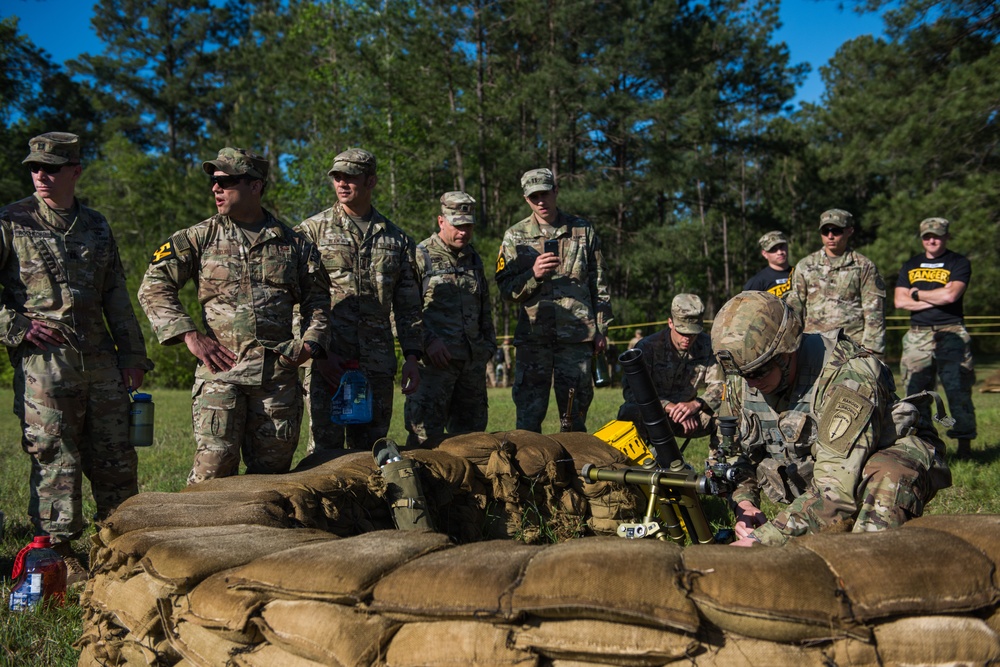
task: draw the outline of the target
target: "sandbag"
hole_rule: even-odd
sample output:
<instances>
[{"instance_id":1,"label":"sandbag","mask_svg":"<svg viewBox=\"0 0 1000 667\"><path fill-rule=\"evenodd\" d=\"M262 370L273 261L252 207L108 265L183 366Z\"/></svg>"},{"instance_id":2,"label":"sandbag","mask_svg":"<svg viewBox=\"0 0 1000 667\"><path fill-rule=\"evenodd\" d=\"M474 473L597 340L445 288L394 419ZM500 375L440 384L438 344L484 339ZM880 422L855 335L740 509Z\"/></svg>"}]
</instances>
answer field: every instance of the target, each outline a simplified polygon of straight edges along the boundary
<instances>
[{"instance_id":1,"label":"sandbag","mask_svg":"<svg viewBox=\"0 0 1000 667\"><path fill-rule=\"evenodd\" d=\"M799 644L766 641L727 633L718 644L703 644L691 657L691 664L701 667L853 667L882 667L874 645L854 639L849 638L826 642Z\"/></svg>"},{"instance_id":2,"label":"sandbag","mask_svg":"<svg viewBox=\"0 0 1000 667\"><path fill-rule=\"evenodd\" d=\"M597 661L607 665L656 666L688 656L696 650L698 643L691 636L668 630L596 620L533 620L513 629L513 647L533 652L551 659Z\"/></svg>"},{"instance_id":3,"label":"sandbag","mask_svg":"<svg viewBox=\"0 0 1000 667\"><path fill-rule=\"evenodd\" d=\"M229 584L237 590L250 590L277 595L287 599L310 599L347 604L361 602L369 596L372 588L381 578L410 560L450 546L448 537L437 533L393 531L370 533L325 544L314 544L287 550L279 554L261 557L232 573Z\"/></svg>"},{"instance_id":4,"label":"sandbag","mask_svg":"<svg viewBox=\"0 0 1000 667\"><path fill-rule=\"evenodd\" d=\"M616 538L588 538L554 545L546 548L532 558L512 598L512 612L530 614L546 618L584 618L634 623L693 632L700 626L696 608L675 582L681 567L681 548L674 544L655 540L633 541Z\"/></svg>"},{"instance_id":5,"label":"sandbag","mask_svg":"<svg viewBox=\"0 0 1000 667\"><path fill-rule=\"evenodd\" d=\"M409 622L403 625L390 642L385 657L385 667L533 667L538 664L538 657L529 652L509 647L510 628L471 621Z\"/></svg>"},{"instance_id":6,"label":"sandbag","mask_svg":"<svg viewBox=\"0 0 1000 667\"><path fill-rule=\"evenodd\" d=\"M374 588L369 608L375 611L405 618L452 618L512 619L511 596L531 557L542 550L538 547L503 541L490 541L465 545L427 555L400 566L380 580Z\"/></svg>"},{"instance_id":7,"label":"sandbag","mask_svg":"<svg viewBox=\"0 0 1000 667\"><path fill-rule=\"evenodd\" d=\"M229 587L228 578L234 570L224 570L208 577L187 594L176 601L173 617L214 631L227 640L239 643L250 644L260 643L263 639L257 627L250 623L250 619L268 600L267 596L257 591L234 590Z\"/></svg>"},{"instance_id":8,"label":"sandbag","mask_svg":"<svg viewBox=\"0 0 1000 667\"><path fill-rule=\"evenodd\" d=\"M375 663L377 658L383 654L383 649L400 624L378 615L370 615L356 609L327 602L308 600L277 600L267 604L263 609L260 617L253 620L269 643L300 657L330 665L342 665L346 667L361 667Z\"/></svg>"},{"instance_id":9,"label":"sandbag","mask_svg":"<svg viewBox=\"0 0 1000 667\"><path fill-rule=\"evenodd\" d=\"M162 638L163 632L160 626L160 617L157 607L157 601L173 593L174 587L143 573L125 579L108 576L97 577L89 580L86 592L81 597L81 605L95 608L112 619L118 625L125 629L136 639L140 640L152 633Z\"/></svg>"},{"instance_id":10,"label":"sandbag","mask_svg":"<svg viewBox=\"0 0 1000 667\"><path fill-rule=\"evenodd\" d=\"M480 432L474 432L449 437L438 443L435 449L469 461L477 468L482 476L486 476L488 463L494 453L503 449L512 450L509 444L505 444L496 434Z\"/></svg>"},{"instance_id":11,"label":"sandbag","mask_svg":"<svg viewBox=\"0 0 1000 667\"><path fill-rule=\"evenodd\" d=\"M169 642L172 648L196 667L218 667L222 665L227 665L231 657L239 653L247 650L246 645L224 639L217 633L211 630L194 624L181 621L172 624L168 619L165 625Z\"/></svg>"},{"instance_id":12,"label":"sandbag","mask_svg":"<svg viewBox=\"0 0 1000 667\"><path fill-rule=\"evenodd\" d=\"M278 646L265 643L249 652L239 653L233 656L230 664L234 667L330 667L326 664L306 659L289 652Z\"/></svg>"},{"instance_id":13,"label":"sandbag","mask_svg":"<svg viewBox=\"0 0 1000 667\"><path fill-rule=\"evenodd\" d=\"M988 515L967 514L963 515L927 515L908 521L902 528L922 528L936 530L960 539L977 548L994 564L993 586L1000 590L1000 515ZM942 536L942 540L949 540L947 536Z\"/></svg>"},{"instance_id":14,"label":"sandbag","mask_svg":"<svg viewBox=\"0 0 1000 667\"><path fill-rule=\"evenodd\" d=\"M931 616L907 617L876 625L874 631L879 656L886 665L953 665L958 664L985 665L1000 662L1000 637L981 619L965 616Z\"/></svg>"},{"instance_id":15,"label":"sandbag","mask_svg":"<svg viewBox=\"0 0 1000 667\"><path fill-rule=\"evenodd\" d=\"M496 438L514 444L514 458L519 472L528 479L539 484L553 484L559 487L567 485L576 474L572 467L573 461L561 444L554 438L531 431L521 429L494 433Z\"/></svg>"}]
</instances>

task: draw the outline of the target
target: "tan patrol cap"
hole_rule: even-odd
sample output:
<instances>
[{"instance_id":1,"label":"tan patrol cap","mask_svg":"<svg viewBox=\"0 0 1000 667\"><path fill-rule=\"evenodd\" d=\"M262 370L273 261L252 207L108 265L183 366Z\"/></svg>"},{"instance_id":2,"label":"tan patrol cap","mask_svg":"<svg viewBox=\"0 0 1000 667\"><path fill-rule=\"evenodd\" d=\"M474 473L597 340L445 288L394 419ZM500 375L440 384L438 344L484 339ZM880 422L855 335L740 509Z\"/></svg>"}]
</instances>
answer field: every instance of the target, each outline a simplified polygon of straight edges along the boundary
<instances>
[{"instance_id":1,"label":"tan patrol cap","mask_svg":"<svg viewBox=\"0 0 1000 667\"><path fill-rule=\"evenodd\" d=\"M219 151L217 158L203 163L203 170L209 175L213 175L216 170L231 176L247 176L253 179L266 180L269 169L269 162L264 158L244 149L231 147L225 147Z\"/></svg>"},{"instance_id":2,"label":"tan patrol cap","mask_svg":"<svg viewBox=\"0 0 1000 667\"><path fill-rule=\"evenodd\" d=\"M821 214L820 219L819 230L828 225L835 226L841 228L854 227L854 222L853 215L845 210L839 209L830 209Z\"/></svg>"},{"instance_id":3,"label":"tan patrol cap","mask_svg":"<svg viewBox=\"0 0 1000 667\"><path fill-rule=\"evenodd\" d=\"M37 163L57 165L76 164L80 163L80 139L78 135L64 132L50 132L35 137L29 140L29 155L23 160L21 164Z\"/></svg>"},{"instance_id":4,"label":"tan patrol cap","mask_svg":"<svg viewBox=\"0 0 1000 667\"><path fill-rule=\"evenodd\" d=\"M528 171L523 174L521 178L521 182L524 196L528 196L533 193L541 191L547 191L555 189L555 180L552 171L546 168L541 168Z\"/></svg>"},{"instance_id":5,"label":"tan patrol cap","mask_svg":"<svg viewBox=\"0 0 1000 667\"><path fill-rule=\"evenodd\" d=\"M453 226L471 225L475 223L474 214L475 201L471 196L464 192L460 191L451 191L442 195L440 199L441 205L441 215Z\"/></svg>"},{"instance_id":6,"label":"tan patrol cap","mask_svg":"<svg viewBox=\"0 0 1000 667\"><path fill-rule=\"evenodd\" d=\"M673 327L677 332L684 334L696 334L703 332L703 322L704 306L701 300L696 294L683 293L675 296L672 301L671 316Z\"/></svg>"},{"instance_id":7,"label":"tan patrol cap","mask_svg":"<svg viewBox=\"0 0 1000 667\"><path fill-rule=\"evenodd\" d=\"M336 172L352 175L364 174L373 175L376 173L376 159L374 155L366 150L358 148L350 148L336 156L332 166L328 173L330 177Z\"/></svg>"},{"instance_id":8,"label":"tan patrol cap","mask_svg":"<svg viewBox=\"0 0 1000 667\"><path fill-rule=\"evenodd\" d=\"M768 232L761 237L758 242L762 250L769 251L776 246L782 244L788 245L788 241L784 234L780 231L775 230Z\"/></svg>"},{"instance_id":9,"label":"tan patrol cap","mask_svg":"<svg viewBox=\"0 0 1000 667\"><path fill-rule=\"evenodd\" d=\"M920 224L920 236L927 234L931 234L942 237L948 234L950 223L947 219L941 218L930 218L923 220Z\"/></svg>"}]
</instances>

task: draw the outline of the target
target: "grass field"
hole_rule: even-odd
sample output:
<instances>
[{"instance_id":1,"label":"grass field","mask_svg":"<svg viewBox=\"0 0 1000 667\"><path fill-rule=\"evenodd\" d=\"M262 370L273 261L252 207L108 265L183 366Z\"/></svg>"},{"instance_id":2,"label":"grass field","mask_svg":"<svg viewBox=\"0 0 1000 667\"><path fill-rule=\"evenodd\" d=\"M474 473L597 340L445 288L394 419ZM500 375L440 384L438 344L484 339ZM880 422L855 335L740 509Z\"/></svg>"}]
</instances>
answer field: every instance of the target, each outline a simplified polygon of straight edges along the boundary
<instances>
[{"instance_id":1,"label":"grass field","mask_svg":"<svg viewBox=\"0 0 1000 667\"><path fill-rule=\"evenodd\" d=\"M13 559L19 549L31 539L31 529L26 514L28 494L29 458L21 451L19 425L9 410L12 400L11 390L0 390L0 406L6 406L0 417L0 507L6 515L6 533L0 544L0 591L3 595L3 605L0 609L0 667L28 666L47 667L76 665L78 656L71 646L80 632L81 610L74 595L65 608L44 610L31 613L10 614L6 605ZM1000 394L985 394L975 391L974 395L980 438L974 442L974 458L967 461L957 461L949 457L954 479L953 487L940 493L927 508L927 513L1000 513ZM140 491L176 491L183 487L193 457L194 441L191 434L190 395L188 391L158 390L153 392L156 405L156 434L154 447L139 450ZM588 419L588 426L592 433L615 417L622 397L619 388L598 389ZM489 431L508 430L514 426L514 411L509 389L491 389ZM685 459L699 469L707 453L707 439L693 441L685 452ZM398 398L390 435L399 443L406 441L402 424L402 400ZM558 432L558 421L553 400L542 432ZM724 505L712 498L705 508L718 521L725 521ZM1000 366L1000 359L979 363L978 376L984 378ZM95 509L85 482L84 495L84 515L91 516ZM77 550L86 550L86 538L94 529L90 525ZM300 446L295 462L304 456L304 446Z\"/></svg>"}]
</instances>

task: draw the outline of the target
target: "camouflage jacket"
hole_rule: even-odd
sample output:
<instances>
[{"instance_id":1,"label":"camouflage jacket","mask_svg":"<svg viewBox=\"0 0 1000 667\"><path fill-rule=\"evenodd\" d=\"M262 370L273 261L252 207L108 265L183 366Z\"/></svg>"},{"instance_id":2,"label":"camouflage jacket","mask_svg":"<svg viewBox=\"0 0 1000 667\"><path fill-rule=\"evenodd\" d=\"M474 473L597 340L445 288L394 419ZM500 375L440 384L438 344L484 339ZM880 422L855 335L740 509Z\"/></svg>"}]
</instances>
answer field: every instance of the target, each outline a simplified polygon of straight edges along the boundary
<instances>
[{"instance_id":1,"label":"camouflage jacket","mask_svg":"<svg viewBox=\"0 0 1000 667\"><path fill-rule=\"evenodd\" d=\"M791 277L792 286L785 298L787 304L803 321L805 333L820 333L840 328L858 343L873 352L880 354L885 352L885 285L874 263L859 253L849 249L843 256L831 258L822 249L807 256L798 262Z\"/></svg>"},{"instance_id":2,"label":"camouflage jacket","mask_svg":"<svg viewBox=\"0 0 1000 667\"><path fill-rule=\"evenodd\" d=\"M665 407L670 403L686 402L699 397L699 389L705 388L699 399L714 413L721 406L724 382L724 374L712 351L710 335L703 332L697 336L688 350L683 352L677 350L670 339L670 330L668 328L643 338L635 346L642 351L642 358L648 368L656 394ZM622 390L626 408L635 404L635 397L626 376L622 376Z\"/></svg>"},{"instance_id":3,"label":"camouflage jacket","mask_svg":"<svg viewBox=\"0 0 1000 667\"><path fill-rule=\"evenodd\" d=\"M556 273L537 281L532 272L535 260L543 251L543 243L547 239L533 215L510 227L505 233L497 261L495 278L503 298L521 305L514 336L514 344L574 343L592 341L598 332L606 336L612 315L605 263L599 239L592 225L587 221L560 211L553 238L559 239L560 263Z\"/></svg>"},{"instance_id":4,"label":"camouflage jacket","mask_svg":"<svg viewBox=\"0 0 1000 667\"><path fill-rule=\"evenodd\" d=\"M206 333L237 355L236 365L228 371L214 374L200 362L195 377L239 384L259 384L263 379L265 349L292 359L297 358L304 341L314 342L324 350L329 349L329 313L328 282L314 245L265 211L267 222L252 246L240 228L226 216L216 215L189 228L176 232L153 255L140 287L139 300L162 344L180 343L184 333L198 329L179 299L179 291L188 280L195 281ZM300 341L293 333L293 311L296 303L306 325Z\"/></svg>"},{"instance_id":5,"label":"camouflage jacket","mask_svg":"<svg viewBox=\"0 0 1000 667\"><path fill-rule=\"evenodd\" d=\"M436 233L417 245L416 274L422 285L423 303L424 350L435 340L441 340L447 347L453 359L459 360L491 358L497 346L488 286L481 258L471 245L456 252L448 247Z\"/></svg>"},{"instance_id":6,"label":"camouflage jacket","mask_svg":"<svg viewBox=\"0 0 1000 667\"><path fill-rule=\"evenodd\" d=\"M392 337L394 328L404 354L419 353L422 349L421 294L415 268L415 245L411 238L375 209L368 232L365 237L338 204L302 222L296 229L316 244L329 277L332 301L331 322L331 350L347 359L358 359L362 371L373 376L394 376L397 365Z\"/></svg>"},{"instance_id":7,"label":"camouflage jacket","mask_svg":"<svg viewBox=\"0 0 1000 667\"><path fill-rule=\"evenodd\" d=\"M89 368L116 367L149 370L153 367L146 355L144 339L128 293L118 248L109 225L100 213L79 204L77 221L68 228L40 197L34 195L0 209L0 283L4 287L0 309L0 333L12 357L22 342L32 319L41 321L63 333L69 346L83 354Z\"/></svg>"},{"instance_id":8,"label":"camouflage jacket","mask_svg":"<svg viewBox=\"0 0 1000 667\"><path fill-rule=\"evenodd\" d=\"M757 478L746 481L732 493L733 504L748 500L759 506L761 489L774 501L787 506L770 522L754 532L764 544L780 544L795 536L814 532L855 516L858 510L855 494L867 459L877 451L897 440L891 412L896 399L893 377L888 367L838 330L820 334L804 334L798 352L798 365L794 385L780 395L766 396L751 388L741 377L727 376L727 395L732 414L738 417L741 446L756 466Z\"/></svg>"}]
</instances>

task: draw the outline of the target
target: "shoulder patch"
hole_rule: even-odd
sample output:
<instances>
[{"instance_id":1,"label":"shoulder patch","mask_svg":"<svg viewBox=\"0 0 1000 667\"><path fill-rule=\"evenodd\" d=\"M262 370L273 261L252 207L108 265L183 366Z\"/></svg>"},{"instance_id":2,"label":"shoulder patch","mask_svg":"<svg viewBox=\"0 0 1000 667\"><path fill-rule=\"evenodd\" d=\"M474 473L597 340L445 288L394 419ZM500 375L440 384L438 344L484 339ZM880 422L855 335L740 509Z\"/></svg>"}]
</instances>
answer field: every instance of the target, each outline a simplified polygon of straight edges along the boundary
<instances>
[{"instance_id":1,"label":"shoulder patch","mask_svg":"<svg viewBox=\"0 0 1000 667\"><path fill-rule=\"evenodd\" d=\"M171 241L167 241L154 251L150 260L150 264L157 264L171 258L176 256L173 245Z\"/></svg>"},{"instance_id":2,"label":"shoulder patch","mask_svg":"<svg viewBox=\"0 0 1000 667\"><path fill-rule=\"evenodd\" d=\"M496 272L498 273L502 271L505 267L505 260L503 255L501 251L498 257L496 267Z\"/></svg>"},{"instance_id":3,"label":"shoulder patch","mask_svg":"<svg viewBox=\"0 0 1000 667\"><path fill-rule=\"evenodd\" d=\"M838 385L834 389L823 410L819 425L818 434L820 444L830 450L843 456L847 456L855 442L867 426L874 410L874 404L867 398L843 385Z\"/></svg>"}]
</instances>

